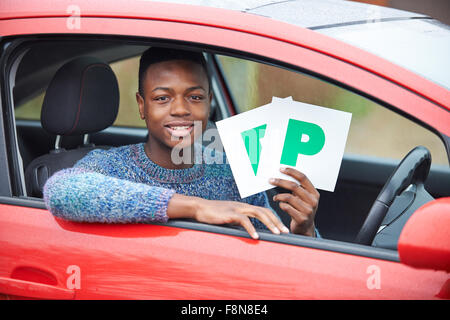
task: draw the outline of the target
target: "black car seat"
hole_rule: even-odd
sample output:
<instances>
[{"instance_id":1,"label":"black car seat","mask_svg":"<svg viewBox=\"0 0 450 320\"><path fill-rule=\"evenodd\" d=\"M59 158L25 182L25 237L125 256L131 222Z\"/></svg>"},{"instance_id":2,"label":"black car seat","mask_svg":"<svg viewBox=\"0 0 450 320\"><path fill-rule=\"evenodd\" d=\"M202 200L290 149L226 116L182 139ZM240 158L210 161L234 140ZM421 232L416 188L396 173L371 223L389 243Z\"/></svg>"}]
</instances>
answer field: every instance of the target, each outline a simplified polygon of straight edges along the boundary
<instances>
[{"instance_id":1,"label":"black car seat","mask_svg":"<svg viewBox=\"0 0 450 320\"><path fill-rule=\"evenodd\" d=\"M45 95L41 113L41 123L43 128L50 133L56 135L55 148L48 153L33 160L27 167L25 171L25 179L28 196L41 197L44 184L51 175L62 169L71 167L87 153L96 148L101 148L89 143L89 134L100 131L112 125L117 116L119 104L119 91L116 77L109 65L94 57L83 56L72 60L63 65L56 73L49 85ZM83 136L83 144L73 149L67 150L61 147L61 140L66 136L78 136Z\"/></svg>"}]
</instances>

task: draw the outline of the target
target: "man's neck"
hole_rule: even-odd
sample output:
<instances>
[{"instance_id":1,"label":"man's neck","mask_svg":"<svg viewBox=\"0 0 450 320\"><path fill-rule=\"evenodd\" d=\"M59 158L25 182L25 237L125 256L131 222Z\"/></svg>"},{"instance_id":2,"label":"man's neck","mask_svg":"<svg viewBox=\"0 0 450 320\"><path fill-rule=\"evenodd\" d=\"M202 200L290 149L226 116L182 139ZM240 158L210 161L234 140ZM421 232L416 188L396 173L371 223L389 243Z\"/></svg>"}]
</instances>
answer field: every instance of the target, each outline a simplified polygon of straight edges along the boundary
<instances>
[{"instance_id":1,"label":"man's neck","mask_svg":"<svg viewBox=\"0 0 450 320\"><path fill-rule=\"evenodd\" d=\"M150 138L145 144L144 149L147 156L150 160L161 167L168 169L186 169L192 167L194 163L194 144L188 147L178 150L174 150L174 151L170 148L155 141L150 141ZM172 156L176 156L179 160L183 159L180 164L176 164L181 161L174 161Z\"/></svg>"}]
</instances>

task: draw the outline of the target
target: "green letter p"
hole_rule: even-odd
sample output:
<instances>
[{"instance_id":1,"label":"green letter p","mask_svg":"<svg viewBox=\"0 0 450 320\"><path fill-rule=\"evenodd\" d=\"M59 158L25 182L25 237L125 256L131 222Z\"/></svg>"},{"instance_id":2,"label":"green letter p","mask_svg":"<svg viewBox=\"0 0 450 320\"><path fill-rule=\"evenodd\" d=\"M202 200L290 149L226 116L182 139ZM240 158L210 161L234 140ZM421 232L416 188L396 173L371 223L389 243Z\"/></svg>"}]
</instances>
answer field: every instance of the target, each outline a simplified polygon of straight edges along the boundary
<instances>
[{"instance_id":1,"label":"green letter p","mask_svg":"<svg viewBox=\"0 0 450 320\"><path fill-rule=\"evenodd\" d=\"M325 142L325 134L321 127L315 124L292 119L289 119L287 130L282 153L280 164L283 164L296 167L298 154L309 155L315 155L321 151ZM308 141L302 141L304 137L308 137Z\"/></svg>"}]
</instances>

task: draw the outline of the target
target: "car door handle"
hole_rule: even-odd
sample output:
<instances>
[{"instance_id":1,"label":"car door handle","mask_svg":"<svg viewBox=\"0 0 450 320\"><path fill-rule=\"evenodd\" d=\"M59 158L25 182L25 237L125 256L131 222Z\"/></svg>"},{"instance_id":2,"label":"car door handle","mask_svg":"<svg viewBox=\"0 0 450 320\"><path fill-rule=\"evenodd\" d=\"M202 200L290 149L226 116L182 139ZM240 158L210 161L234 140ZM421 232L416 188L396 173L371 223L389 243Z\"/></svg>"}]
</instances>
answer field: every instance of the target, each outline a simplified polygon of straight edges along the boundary
<instances>
[{"instance_id":1,"label":"car door handle","mask_svg":"<svg viewBox=\"0 0 450 320\"><path fill-rule=\"evenodd\" d=\"M50 285L39 283L27 281L8 278L4 277L0 277L0 293L5 294L32 298L49 299L54 299L67 300L75 298L75 291Z\"/></svg>"}]
</instances>

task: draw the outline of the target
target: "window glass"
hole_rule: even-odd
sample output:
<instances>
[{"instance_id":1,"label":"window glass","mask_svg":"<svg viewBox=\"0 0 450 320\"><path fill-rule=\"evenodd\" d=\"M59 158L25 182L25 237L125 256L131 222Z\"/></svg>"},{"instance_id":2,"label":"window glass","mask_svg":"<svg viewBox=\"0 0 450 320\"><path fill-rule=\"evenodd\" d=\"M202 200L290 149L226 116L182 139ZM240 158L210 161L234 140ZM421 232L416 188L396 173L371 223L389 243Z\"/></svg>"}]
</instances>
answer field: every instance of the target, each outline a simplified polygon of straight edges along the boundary
<instances>
[{"instance_id":1,"label":"window glass","mask_svg":"<svg viewBox=\"0 0 450 320\"><path fill-rule=\"evenodd\" d=\"M375 103L370 100L334 85L305 74L255 62L224 56L217 56L236 105L238 112L244 112L254 108L271 102L273 96L284 98L290 96L295 100L324 107L336 109L352 113L352 119L345 151L346 153L394 159L402 159L413 147L420 145L426 146L432 153L433 164L449 164L444 145L438 136L419 125Z\"/></svg>"},{"instance_id":2,"label":"window glass","mask_svg":"<svg viewBox=\"0 0 450 320\"><path fill-rule=\"evenodd\" d=\"M116 126L139 127L146 127L145 122L140 119L135 95L138 87L138 80L139 56L114 62L110 65L116 76L119 84L120 100L119 112L113 125ZM45 93L44 91L38 95L16 107L15 112L16 119L33 120L40 120L40 115Z\"/></svg>"},{"instance_id":3,"label":"window glass","mask_svg":"<svg viewBox=\"0 0 450 320\"><path fill-rule=\"evenodd\" d=\"M45 91L37 96L20 105L16 107L15 111L15 115L16 119L33 120L40 120L40 115L43 102L45 94Z\"/></svg>"},{"instance_id":4,"label":"window glass","mask_svg":"<svg viewBox=\"0 0 450 320\"><path fill-rule=\"evenodd\" d=\"M139 56L122 60L110 64L110 65L118 80L120 95L120 105L117 117L113 125L115 126L138 127L146 127L145 121L140 119L138 107L136 99L136 93L138 90L138 82Z\"/></svg>"}]
</instances>

